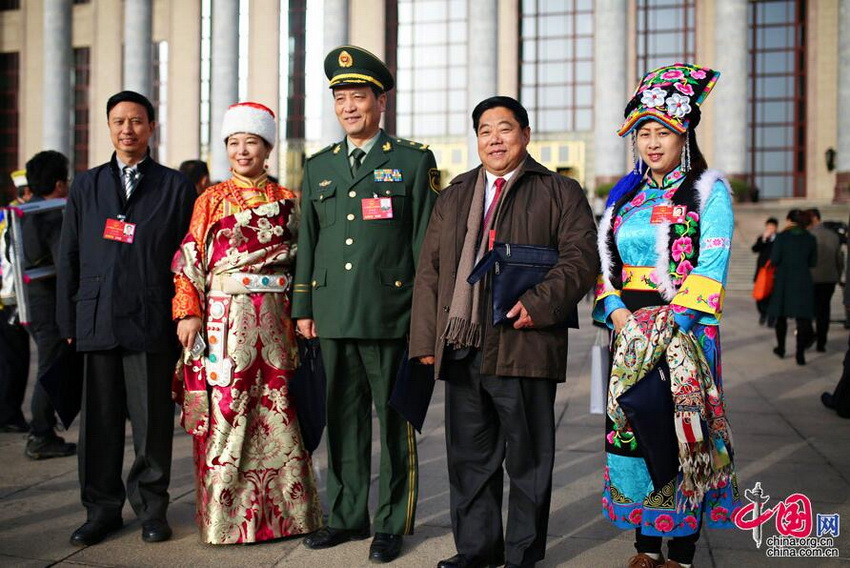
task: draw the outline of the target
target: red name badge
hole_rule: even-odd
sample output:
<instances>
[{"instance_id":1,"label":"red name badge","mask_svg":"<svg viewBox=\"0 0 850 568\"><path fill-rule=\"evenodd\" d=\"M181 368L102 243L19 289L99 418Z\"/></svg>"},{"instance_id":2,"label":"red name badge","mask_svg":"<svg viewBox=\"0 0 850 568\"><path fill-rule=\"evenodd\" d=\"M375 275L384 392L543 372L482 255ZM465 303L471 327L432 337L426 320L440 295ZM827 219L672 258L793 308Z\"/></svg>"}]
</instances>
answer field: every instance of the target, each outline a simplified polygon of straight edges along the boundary
<instances>
[{"instance_id":1,"label":"red name badge","mask_svg":"<svg viewBox=\"0 0 850 568\"><path fill-rule=\"evenodd\" d=\"M671 219L673 213L674 207L670 205L657 205L652 208L652 211L650 221L651 224L659 224L663 222L668 221Z\"/></svg>"},{"instance_id":2,"label":"red name badge","mask_svg":"<svg viewBox=\"0 0 850 568\"><path fill-rule=\"evenodd\" d=\"M392 201L390 197L382 197L380 198L365 198L361 200L362 214L364 220L390 219L393 218Z\"/></svg>"},{"instance_id":3,"label":"red name badge","mask_svg":"<svg viewBox=\"0 0 850 568\"><path fill-rule=\"evenodd\" d=\"M132 223L128 223L117 219L107 219L103 235L105 239L117 241L129 244L133 243L134 240L136 224Z\"/></svg>"}]
</instances>

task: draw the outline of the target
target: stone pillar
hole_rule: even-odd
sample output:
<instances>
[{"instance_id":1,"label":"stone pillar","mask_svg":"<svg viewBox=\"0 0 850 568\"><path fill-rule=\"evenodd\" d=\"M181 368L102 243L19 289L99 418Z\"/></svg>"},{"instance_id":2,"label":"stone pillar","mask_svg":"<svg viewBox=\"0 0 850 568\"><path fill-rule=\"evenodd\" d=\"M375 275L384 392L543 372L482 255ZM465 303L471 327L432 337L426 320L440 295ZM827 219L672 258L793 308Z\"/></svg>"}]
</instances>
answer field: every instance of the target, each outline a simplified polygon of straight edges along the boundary
<instances>
[{"instance_id":1,"label":"stone pillar","mask_svg":"<svg viewBox=\"0 0 850 568\"><path fill-rule=\"evenodd\" d=\"M43 27L44 56L42 69L43 77L43 112L42 135L42 150L52 149L61 152L70 158L70 135L72 128L71 112L72 18L72 0L44 0Z\"/></svg>"},{"instance_id":2,"label":"stone pillar","mask_svg":"<svg viewBox=\"0 0 850 568\"><path fill-rule=\"evenodd\" d=\"M850 0L840 0L838 29L839 33L839 51L837 59L838 95L836 166L836 174L835 201L850 202L850 37L846 30L850 29Z\"/></svg>"},{"instance_id":3,"label":"stone pillar","mask_svg":"<svg viewBox=\"0 0 850 568\"><path fill-rule=\"evenodd\" d=\"M124 7L124 34L123 83L124 89L136 91L152 99L152 0L125 0Z\"/></svg>"},{"instance_id":4,"label":"stone pillar","mask_svg":"<svg viewBox=\"0 0 850 568\"><path fill-rule=\"evenodd\" d=\"M725 172L729 178L744 178L747 173L748 156L747 101L746 95L749 91L748 53L747 42L748 35L747 0L715 0L715 20L718 24L715 28L714 68L721 73L717 88L713 92L707 102L714 107L714 115L724 123L714 125L714 157L712 167Z\"/></svg>"},{"instance_id":5,"label":"stone pillar","mask_svg":"<svg viewBox=\"0 0 850 568\"><path fill-rule=\"evenodd\" d=\"M281 110L280 99L280 81L278 80L280 71L280 0L253 0L249 16L249 37L248 100L255 101L267 106L275 112L278 131L277 140L270 141L275 145L268 162L268 173L282 179L283 177L279 171L278 159L281 142L285 137L281 129L285 128L286 118Z\"/></svg>"},{"instance_id":6,"label":"stone pillar","mask_svg":"<svg viewBox=\"0 0 850 568\"><path fill-rule=\"evenodd\" d=\"M237 102L238 92L239 22L238 0L212 0L211 61L212 66L211 79L210 157L211 179L216 182L230 178L229 165L224 142L219 138L224 114L229 106Z\"/></svg>"},{"instance_id":7,"label":"stone pillar","mask_svg":"<svg viewBox=\"0 0 850 568\"><path fill-rule=\"evenodd\" d=\"M467 71L467 109L470 114L476 105L484 99L498 94L499 49L498 44L498 0L469 0L468 16ZM470 122L469 135L469 156L467 165L470 169L479 163L476 137L472 131Z\"/></svg>"},{"instance_id":8,"label":"stone pillar","mask_svg":"<svg viewBox=\"0 0 850 568\"><path fill-rule=\"evenodd\" d=\"M321 58L322 64L327 53L338 46L349 43L349 0L324 0L323 52ZM342 131L335 114L332 96L328 88L323 92L322 107L322 143L325 144L337 141L341 138ZM324 85L328 84L328 80L324 78Z\"/></svg>"},{"instance_id":9,"label":"stone pillar","mask_svg":"<svg viewBox=\"0 0 850 568\"><path fill-rule=\"evenodd\" d=\"M617 131L623 121L623 112L631 92L631 86L627 84L627 52L626 41L612 41L612 38L627 38L627 11L623 9L621 0L597 0L595 5L594 42L594 150L595 186L616 181L632 167L630 160L625 158L627 143L617 136Z\"/></svg>"}]
</instances>

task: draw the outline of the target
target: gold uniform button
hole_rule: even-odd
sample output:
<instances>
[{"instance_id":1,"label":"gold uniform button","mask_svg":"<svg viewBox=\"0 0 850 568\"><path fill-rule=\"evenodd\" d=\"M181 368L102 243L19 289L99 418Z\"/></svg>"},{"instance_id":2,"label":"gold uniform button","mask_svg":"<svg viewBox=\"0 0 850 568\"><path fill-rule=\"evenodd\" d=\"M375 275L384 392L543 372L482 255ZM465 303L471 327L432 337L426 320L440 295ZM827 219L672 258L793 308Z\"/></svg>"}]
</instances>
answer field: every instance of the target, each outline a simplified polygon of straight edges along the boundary
<instances>
[{"instance_id":1,"label":"gold uniform button","mask_svg":"<svg viewBox=\"0 0 850 568\"><path fill-rule=\"evenodd\" d=\"M323 201L325 197L324 195L320 195L319 198L320 201Z\"/></svg>"},{"instance_id":2,"label":"gold uniform button","mask_svg":"<svg viewBox=\"0 0 850 568\"><path fill-rule=\"evenodd\" d=\"M348 193L348 195L351 199L352 198L356 197L356 192L353 190Z\"/></svg>"},{"instance_id":3,"label":"gold uniform button","mask_svg":"<svg viewBox=\"0 0 850 568\"><path fill-rule=\"evenodd\" d=\"M391 191L390 190L386 190L385 193L387 195L391 195Z\"/></svg>"},{"instance_id":4,"label":"gold uniform button","mask_svg":"<svg viewBox=\"0 0 850 568\"><path fill-rule=\"evenodd\" d=\"M345 244L348 245L352 245L354 241L353 238L348 238L345 240Z\"/></svg>"},{"instance_id":5,"label":"gold uniform button","mask_svg":"<svg viewBox=\"0 0 850 568\"><path fill-rule=\"evenodd\" d=\"M399 288L402 287L403 283L401 281L397 280L394 283L395 287Z\"/></svg>"},{"instance_id":6,"label":"gold uniform button","mask_svg":"<svg viewBox=\"0 0 850 568\"><path fill-rule=\"evenodd\" d=\"M353 213L349 213L347 216L347 220L352 221L355 219L355 215Z\"/></svg>"},{"instance_id":7,"label":"gold uniform button","mask_svg":"<svg viewBox=\"0 0 850 568\"><path fill-rule=\"evenodd\" d=\"M317 287L317 283L318 284L316 280L313 280L312 283L312 285L314 288Z\"/></svg>"},{"instance_id":8,"label":"gold uniform button","mask_svg":"<svg viewBox=\"0 0 850 568\"><path fill-rule=\"evenodd\" d=\"M349 262L344 265L345 270L349 271L352 270L353 266L352 263Z\"/></svg>"}]
</instances>

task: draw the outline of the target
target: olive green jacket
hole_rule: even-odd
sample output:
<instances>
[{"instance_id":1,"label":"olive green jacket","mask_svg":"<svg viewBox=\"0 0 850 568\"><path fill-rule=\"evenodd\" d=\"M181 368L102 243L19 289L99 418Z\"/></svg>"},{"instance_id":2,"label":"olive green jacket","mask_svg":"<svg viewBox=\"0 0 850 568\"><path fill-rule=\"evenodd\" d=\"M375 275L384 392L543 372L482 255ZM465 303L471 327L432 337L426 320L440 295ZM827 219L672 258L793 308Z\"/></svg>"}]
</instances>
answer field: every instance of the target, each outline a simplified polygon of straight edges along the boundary
<instances>
[{"instance_id":1,"label":"olive green jacket","mask_svg":"<svg viewBox=\"0 0 850 568\"><path fill-rule=\"evenodd\" d=\"M305 167L301 198L302 220L299 234L292 314L293 318L313 318L318 336L326 338L388 339L404 337L408 331L415 268L433 204L439 192L439 175L433 153L423 144L391 137L382 131L354 177L350 171L345 140L327 147L309 158ZM364 220L362 199L390 198L393 218Z\"/></svg>"}]
</instances>

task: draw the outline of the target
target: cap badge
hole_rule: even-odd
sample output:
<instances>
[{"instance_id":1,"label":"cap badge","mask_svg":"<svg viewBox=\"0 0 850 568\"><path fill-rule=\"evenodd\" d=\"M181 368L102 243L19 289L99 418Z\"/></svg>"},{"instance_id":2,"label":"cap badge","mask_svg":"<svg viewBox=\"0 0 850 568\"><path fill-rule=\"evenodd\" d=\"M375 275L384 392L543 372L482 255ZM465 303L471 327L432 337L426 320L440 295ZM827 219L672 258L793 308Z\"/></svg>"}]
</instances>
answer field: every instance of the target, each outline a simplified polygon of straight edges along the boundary
<instances>
[{"instance_id":1,"label":"cap badge","mask_svg":"<svg viewBox=\"0 0 850 568\"><path fill-rule=\"evenodd\" d=\"M353 59L351 55L346 51L344 50L339 53L338 62L339 66L345 68L351 67L353 64Z\"/></svg>"}]
</instances>

